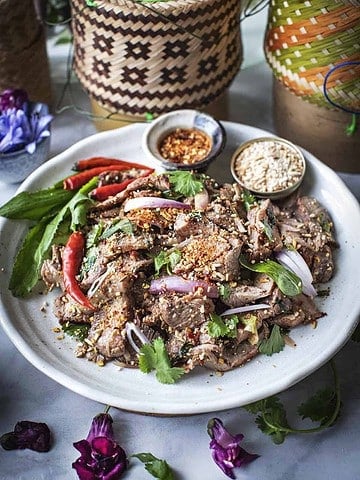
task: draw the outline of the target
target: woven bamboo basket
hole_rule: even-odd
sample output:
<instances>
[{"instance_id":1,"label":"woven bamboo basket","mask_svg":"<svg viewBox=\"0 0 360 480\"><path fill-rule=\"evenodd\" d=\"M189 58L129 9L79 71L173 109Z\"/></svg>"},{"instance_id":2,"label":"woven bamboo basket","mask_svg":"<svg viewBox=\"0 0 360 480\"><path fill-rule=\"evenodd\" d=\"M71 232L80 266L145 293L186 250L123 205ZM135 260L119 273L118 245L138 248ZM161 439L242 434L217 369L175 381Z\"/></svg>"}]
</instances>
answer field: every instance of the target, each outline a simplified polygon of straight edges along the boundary
<instances>
[{"instance_id":1,"label":"woven bamboo basket","mask_svg":"<svg viewBox=\"0 0 360 480\"><path fill-rule=\"evenodd\" d=\"M74 69L82 85L101 114L139 119L150 113L154 116L178 108L203 108L220 99L238 71L242 60L242 50L239 24L240 14L240 0L177 0L143 4L129 0L116 0L100 1L95 8L84 7L83 0L72 0L72 26L74 38Z\"/></svg>"},{"instance_id":2,"label":"woven bamboo basket","mask_svg":"<svg viewBox=\"0 0 360 480\"><path fill-rule=\"evenodd\" d=\"M332 2L321 0L291 1L283 0L271 0L270 4L269 17L265 38L265 54L276 78L294 93L311 102L323 106L330 106L324 95L323 87L325 78L330 69L340 63L360 60L360 2L345 0L336 0ZM327 85L327 92L334 102L346 108L360 111L360 65L336 70L331 76Z\"/></svg>"},{"instance_id":3,"label":"woven bamboo basket","mask_svg":"<svg viewBox=\"0 0 360 480\"><path fill-rule=\"evenodd\" d=\"M291 140L309 150L330 166L339 171L360 173L360 128L350 137L345 134L346 126L351 122L351 116L342 110L359 112L360 108L360 62L360 0L336 0L329 2L322 0L305 0L301 1L271 0L264 42L265 55L274 75L273 95L274 99L274 124L278 134Z\"/></svg>"},{"instance_id":4,"label":"woven bamboo basket","mask_svg":"<svg viewBox=\"0 0 360 480\"><path fill-rule=\"evenodd\" d=\"M27 91L31 100L38 101L51 105L51 87L50 72L46 48L45 30L35 11L33 0L0 0L0 90L11 88L21 88Z\"/></svg>"}]
</instances>

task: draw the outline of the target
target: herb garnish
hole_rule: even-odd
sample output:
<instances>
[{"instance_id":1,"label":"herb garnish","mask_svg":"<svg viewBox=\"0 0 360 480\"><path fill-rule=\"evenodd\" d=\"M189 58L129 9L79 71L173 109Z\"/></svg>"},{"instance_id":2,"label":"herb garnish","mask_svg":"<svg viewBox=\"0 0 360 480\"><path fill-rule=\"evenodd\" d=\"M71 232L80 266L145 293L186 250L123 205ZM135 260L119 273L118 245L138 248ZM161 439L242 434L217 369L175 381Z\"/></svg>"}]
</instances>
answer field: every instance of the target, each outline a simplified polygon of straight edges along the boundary
<instances>
[{"instance_id":1,"label":"herb garnish","mask_svg":"<svg viewBox=\"0 0 360 480\"><path fill-rule=\"evenodd\" d=\"M210 316L211 320L208 321L207 326L208 333L210 336L215 338L222 337L236 338L237 332L237 325L240 319L236 315L232 315L229 317L224 319L220 316L216 314L212 313Z\"/></svg>"},{"instance_id":2,"label":"herb garnish","mask_svg":"<svg viewBox=\"0 0 360 480\"><path fill-rule=\"evenodd\" d=\"M153 258L154 262L155 271L155 275L159 275L162 268L165 267L168 274L171 274L174 268L181 258L181 251L175 249L169 252L162 251L157 255Z\"/></svg>"},{"instance_id":3,"label":"herb garnish","mask_svg":"<svg viewBox=\"0 0 360 480\"><path fill-rule=\"evenodd\" d=\"M46 217L30 229L23 242L20 249L17 254L10 279L9 288L14 296L23 297L29 293L39 280L40 270L44 260L47 258L52 245L60 232L63 240L67 230L67 237L71 231L75 231L80 226L86 225L86 217L87 207L91 201L87 195L97 184L98 178L95 177L76 192L72 197L61 209L54 217Z\"/></svg>"},{"instance_id":4,"label":"herb garnish","mask_svg":"<svg viewBox=\"0 0 360 480\"><path fill-rule=\"evenodd\" d=\"M242 193L241 194L241 198L245 207L246 211L248 211L250 210L252 206L256 205L257 203L256 197L249 191L247 189L243 189Z\"/></svg>"},{"instance_id":5,"label":"herb garnish","mask_svg":"<svg viewBox=\"0 0 360 480\"><path fill-rule=\"evenodd\" d=\"M186 197L190 197L195 195L203 190L204 188L203 182L199 179L199 175L196 174L189 171L181 171L180 170L176 171L166 172L169 178L170 183L174 191Z\"/></svg>"},{"instance_id":6,"label":"herb garnish","mask_svg":"<svg viewBox=\"0 0 360 480\"><path fill-rule=\"evenodd\" d=\"M166 461L159 459L150 453L138 453L131 456L138 459L145 464L145 469L154 477L160 480L174 480L174 476L172 471L170 467Z\"/></svg>"},{"instance_id":7,"label":"herb garnish","mask_svg":"<svg viewBox=\"0 0 360 480\"><path fill-rule=\"evenodd\" d=\"M268 356L270 356L275 353L278 353L283 350L285 346L285 342L283 336L282 336L280 327L277 325L273 325L269 338L261 340L259 347L259 352Z\"/></svg>"},{"instance_id":8,"label":"herb garnish","mask_svg":"<svg viewBox=\"0 0 360 480\"><path fill-rule=\"evenodd\" d=\"M122 220L115 221L112 225L105 229L101 236L101 239L105 239L108 238L119 231L128 235L131 235L133 232L133 226L131 222L127 219L120 219Z\"/></svg>"},{"instance_id":9,"label":"herb garnish","mask_svg":"<svg viewBox=\"0 0 360 480\"><path fill-rule=\"evenodd\" d=\"M273 279L283 294L289 296L294 296L300 294L302 291L302 282L300 278L292 272L278 263L274 261L269 259L259 263L252 264L247 261L244 255L240 255L239 260L241 265L246 268L252 271L264 273Z\"/></svg>"},{"instance_id":10,"label":"herb garnish","mask_svg":"<svg viewBox=\"0 0 360 480\"><path fill-rule=\"evenodd\" d=\"M73 337L77 340L80 341L84 341L88 334L90 326L90 324L82 324L76 323L66 322L62 327L63 332Z\"/></svg>"},{"instance_id":11,"label":"herb garnish","mask_svg":"<svg viewBox=\"0 0 360 480\"><path fill-rule=\"evenodd\" d=\"M160 383L169 384L175 383L185 372L184 368L176 367L172 367L165 346L164 342L161 338L157 338L150 344L145 344L140 348L139 359L139 370L144 373L149 373L155 369L157 379Z\"/></svg>"},{"instance_id":12,"label":"herb garnish","mask_svg":"<svg viewBox=\"0 0 360 480\"><path fill-rule=\"evenodd\" d=\"M282 444L288 434L298 434L315 433L323 430L333 425L336 421L339 415L341 406L339 382L334 362L331 360L330 365L332 370L334 382L334 389L327 388L321 389L317 392L305 402L300 405L297 410L302 419L307 418L315 422L320 422L318 427L303 429L297 429L290 426L286 417L286 410L276 395L245 406L244 408L249 412L253 414L258 414L255 421L258 427L264 434L269 435L275 444Z\"/></svg>"}]
</instances>

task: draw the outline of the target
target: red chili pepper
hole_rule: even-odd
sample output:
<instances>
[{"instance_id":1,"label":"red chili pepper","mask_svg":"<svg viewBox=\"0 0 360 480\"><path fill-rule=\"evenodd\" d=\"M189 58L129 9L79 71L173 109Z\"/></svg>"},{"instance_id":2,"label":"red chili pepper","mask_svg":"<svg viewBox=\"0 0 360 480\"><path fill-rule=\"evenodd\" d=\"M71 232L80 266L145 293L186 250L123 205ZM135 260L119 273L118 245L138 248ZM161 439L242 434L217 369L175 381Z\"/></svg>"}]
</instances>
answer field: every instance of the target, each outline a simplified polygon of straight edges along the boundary
<instances>
[{"instance_id":1,"label":"red chili pepper","mask_svg":"<svg viewBox=\"0 0 360 480\"><path fill-rule=\"evenodd\" d=\"M76 278L83 258L85 245L85 239L82 233L78 231L76 231L71 234L63 251L62 258L64 283L66 292L76 301L81 305L88 309L95 310L95 307L93 306L88 298L80 288Z\"/></svg>"},{"instance_id":2,"label":"red chili pepper","mask_svg":"<svg viewBox=\"0 0 360 480\"><path fill-rule=\"evenodd\" d=\"M87 170L87 169L104 166L117 165L121 165L125 166L129 168L137 168L142 169L146 166L143 165L118 159L107 157L91 157L91 158L79 160L74 166L74 170L79 171Z\"/></svg>"},{"instance_id":3,"label":"red chili pepper","mask_svg":"<svg viewBox=\"0 0 360 480\"><path fill-rule=\"evenodd\" d=\"M84 185L94 177L98 175L107 171L119 171L128 170L129 168L128 166L108 165L110 166L95 167L87 170L81 171L81 172L68 177L63 181L63 185L64 189L69 190L74 190Z\"/></svg>"},{"instance_id":4,"label":"red chili pepper","mask_svg":"<svg viewBox=\"0 0 360 480\"><path fill-rule=\"evenodd\" d=\"M102 173L109 171L121 171L128 170L133 167L128 163L125 165L113 165L98 167L96 167L86 170L80 172L64 179L63 184L64 189L69 190L74 190L79 188L84 185L94 177ZM140 169L148 171L150 169L143 165Z\"/></svg>"},{"instance_id":5,"label":"red chili pepper","mask_svg":"<svg viewBox=\"0 0 360 480\"><path fill-rule=\"evenodd\" d=\"M145 173L134 178L127 179L120 183L114 183L98 187L91 192L91 197L99 201L103 201L109 197L117 194L126 189L126 187L138 178L147 176L153 173L154 169L146 169Z\"/></svg>"}]
</instances>

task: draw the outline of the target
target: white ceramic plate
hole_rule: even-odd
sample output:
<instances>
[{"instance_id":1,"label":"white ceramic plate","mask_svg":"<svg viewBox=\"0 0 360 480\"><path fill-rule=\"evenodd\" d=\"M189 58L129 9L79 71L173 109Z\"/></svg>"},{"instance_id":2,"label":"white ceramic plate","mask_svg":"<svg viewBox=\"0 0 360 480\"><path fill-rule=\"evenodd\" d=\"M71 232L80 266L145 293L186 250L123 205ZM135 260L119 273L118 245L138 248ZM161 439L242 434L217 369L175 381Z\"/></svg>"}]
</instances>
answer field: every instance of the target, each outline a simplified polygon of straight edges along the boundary
<instances>
[{"instance_id":1,"label":"white ceramic plate","mask_svg":"<svg viewBox=\"0 0 360 480\"><path fill-rule=\"evenodd\" d=\"M296 348L287 347L281 353L268 357L260 355L244 366L227 373L220 377L205 369L199 369L185 376L176 385L163 385L158 383L152 374L146 375L136 370L120 369L111 363L102 368L84 359L77 359L74 354L75 341L69 337L59 341L52 329L58 322L50 311L55 292L46 297L34 294L31 298L24 300L12 297L7 287L15 253L26 230L26 223L1 219L0 230L0 261L2 272L0 277L1 299L1 324L7 334L18 349L34 366L59 383L84 396L102 403L133 411L154 414L192 414L221 410L243 405L282 391L304 378L331 358L347 341L355 327L360 308L360 280L359 269L360 247L359 237L360 227L360 213L359 204L335 173L305 151L308 167L303 190L317 197L329 210L334 221L340 248L336 255L337 270L334 278L330 283L330 296L319 301L321 307L328 315L321 319L316 330L309 326L296 328L291 335L297 344ZM137 162L147 162L141 150L141 138L144 128L142 124L135 125L94 135L81 141L40 167L21 185L20 190L36 190L47 187L70 173L71 166L78 159L96 155L115 156ZM230 164L231 154L241 142L270 134L248 126L224 122L228 138L226 148L216 164L212 165L209 173L220 181L231 181ZM42 311L45 301L48 306Z\"/></svg>"}]
</instances>

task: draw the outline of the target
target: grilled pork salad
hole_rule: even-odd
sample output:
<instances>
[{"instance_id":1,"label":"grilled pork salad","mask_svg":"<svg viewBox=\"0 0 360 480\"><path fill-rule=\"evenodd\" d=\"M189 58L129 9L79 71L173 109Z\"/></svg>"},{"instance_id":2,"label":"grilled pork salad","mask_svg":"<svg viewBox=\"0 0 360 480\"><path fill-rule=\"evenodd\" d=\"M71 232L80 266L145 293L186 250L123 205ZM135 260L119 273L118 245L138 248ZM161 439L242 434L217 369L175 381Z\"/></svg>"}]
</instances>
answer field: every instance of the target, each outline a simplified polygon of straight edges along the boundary
<instances>
[{"instance_id":1,"label":"grilled pork salad","mask_svg":"<svg viewBox=\"0 0 360 480\"><path fill-rule=\"evenodd\" d=\"M79 338L77 354L101 365L114 360L126 367L138 367L146 374L154 369L159 382L172 383L197 365L223 372L244 364L259 353L270 355L282 350L286 342L290 343L289 330L298 325L313 323L326 314L319 310L314 300L320 284L330 280L334 272L333 251L336 246L331 218L316 199L298 193L281 202L255 198L237 184L218 185L210 176L186 171L175 171L158 174L143 166L110 159L97 158L78 161L76 173L48 189L33 193L23 192L0 208L0 215L17 219L23 218L34 222L16 258L10 284L13 295L26 296L41 278L48 289L60 289L54 304L54 313L64 331Z\"/></svg>"}]
</instances>

